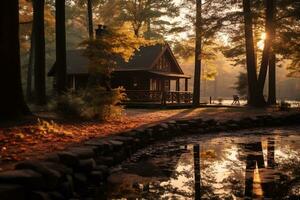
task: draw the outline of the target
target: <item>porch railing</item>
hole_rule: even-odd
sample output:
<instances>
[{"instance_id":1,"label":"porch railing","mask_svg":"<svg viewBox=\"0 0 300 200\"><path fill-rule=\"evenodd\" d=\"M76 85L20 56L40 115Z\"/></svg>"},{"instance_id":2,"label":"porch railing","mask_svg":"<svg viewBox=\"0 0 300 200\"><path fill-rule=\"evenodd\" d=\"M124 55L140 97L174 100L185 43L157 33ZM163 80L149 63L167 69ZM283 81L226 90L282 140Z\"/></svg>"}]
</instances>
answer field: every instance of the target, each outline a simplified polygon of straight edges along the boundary
<instances>
[{"instance_id":1,"label":"porch railing","mask_svg":"<svg viewBox=\"0 0 300 200\"><path fill-rule=\"evenodd\" d=\"M192 92L186 91L160 91L140 90L128 90L124 92L127 94L127 100L125 101L132 102L149 102L165 104L186 103L191 103L192 101Z\"/></svg>"}]
</instances>

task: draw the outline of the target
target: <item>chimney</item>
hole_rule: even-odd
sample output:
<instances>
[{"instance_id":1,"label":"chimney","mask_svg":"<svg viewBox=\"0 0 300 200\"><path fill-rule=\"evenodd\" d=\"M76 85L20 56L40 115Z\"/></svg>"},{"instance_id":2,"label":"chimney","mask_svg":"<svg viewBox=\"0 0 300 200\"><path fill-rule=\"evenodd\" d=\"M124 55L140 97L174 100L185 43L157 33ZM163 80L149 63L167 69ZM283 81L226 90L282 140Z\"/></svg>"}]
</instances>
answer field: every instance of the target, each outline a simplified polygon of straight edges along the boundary
<instances>
[{"instance_id":1,"label":"chimney","mask_svg":"<svg viewBox=\"0 0 300 200\"><path fill-rule=\"evenodd\" d=\"M101 24L97 26L99 27L95 30L96 34L96 39L98 39L104 35L106 32L107 34L107 27L104 25Z\"/></svg>"}]
</instances>

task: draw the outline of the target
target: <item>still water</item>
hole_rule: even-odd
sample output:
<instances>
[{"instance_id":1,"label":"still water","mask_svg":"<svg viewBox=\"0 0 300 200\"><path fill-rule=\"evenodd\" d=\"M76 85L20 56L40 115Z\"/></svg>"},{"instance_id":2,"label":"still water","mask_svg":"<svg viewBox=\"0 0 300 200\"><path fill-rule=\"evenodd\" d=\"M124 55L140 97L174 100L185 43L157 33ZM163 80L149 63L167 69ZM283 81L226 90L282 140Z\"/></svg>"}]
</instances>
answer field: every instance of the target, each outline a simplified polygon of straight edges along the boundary
<instances>
[{"instance_id":1,"label":"still water","mask_svg":"<svg viewBox=\"0 0 300 200\"><path fill-rule=\"evenodd\" d=\"M133 155L130 159L114 169L112 174L109 178L109 199L300 199L300 127L290 127L292 128L273 129L251 130L232 133L226 133L212 134L200 136L190 136L156 144Z\"/></svg>"}]
</instances>

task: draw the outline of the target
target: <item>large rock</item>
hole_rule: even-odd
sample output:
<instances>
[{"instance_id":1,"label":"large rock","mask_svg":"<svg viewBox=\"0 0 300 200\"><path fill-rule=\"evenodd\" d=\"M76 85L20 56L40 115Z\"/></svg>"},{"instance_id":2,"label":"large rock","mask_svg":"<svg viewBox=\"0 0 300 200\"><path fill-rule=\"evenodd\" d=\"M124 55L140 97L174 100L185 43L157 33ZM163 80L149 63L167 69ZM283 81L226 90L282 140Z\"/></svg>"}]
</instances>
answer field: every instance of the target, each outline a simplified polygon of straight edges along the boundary
<instances>
[{"instance_id":1,"label":"large rock","mask_svg":"<svg viewBox=\"0 0 300 200\"><path fill-rule=\"evenodd\" d=\"M61 183L58 189L58 191L66 198L64 199L68 199L72 197L73 197L74 191L74 186L73 177L69 175L67 175L65 181Z\"/></svg>"},{"instance_id":2,"label":"large rock","mask_svg":"<svg viewBox=\"0 0 300 200\"><path fill-rule=\"evenodd\" d=\"M51 200L50 196L46 193L41 191L34 191L30 193L30 200Z\"/></svg>"},{"instance_id":3,"label":"large rock","mask_svg":"<svg viewBox=\"0 0 300 200\"><path fill-rule=\"evenodd\" d=\"M60 179L62 177L60 173L48 167L43 163L38 161L25 161L20 163L15 166L15 169L30 169L35 171L43 175L46 184L49 189L53 189L57 186Z\"/></svg>"},{"instance_id":4,"label":"large rock","mask_svg":"<svg viewBox=\"0 0 300 200\"><path fill-rule=\"evenodd\" d=\"M39 189L46 188L45 181L40 173L38 173L32 170L26 169L22 169L24 170L14 170L2 172L0 174L0 183L5 183L22 185L26 187L26 188L35 189Z\"/></svg>"},{"instance_id":5,"label":"large rock","mask_svg":"<svg viewBox=\"0 0 300 200\"><path fill-rule=\"evenodd\" d=\"M59 152L58 155L60 159L60 162L68 166L73 168L78 166L79 164L79 159L74 153L65 151L63 152Z\"/></svg>"},{"instance_id":6,"label":"large rock","mask_svg":"<svg viewBox=\"0 0 300 200\"><path fill-rule=\"evenodd\" d=\"M95 155L94 148L96 147L74 147L69 149L69 152L73 153L77 158L82 159L86 159L93 158Z\"/></svg>"},{"instance_id":7,"label":"large rock","mask_svg":"<svg viewBox=\"0 0 300 200\"><path fill-rule=\"evenodd\" d=\"M18 185L0 184L0 199L3 200L25 200L25 190L23 186Z\"/></svg>"},{"instance_id":8,"label":"large rock","mask_svg":"<svg viewBox=\"0 0 300 200\"><path fill-rule=\"evenodd\" d=\"M89 159L80 160L78 168L79 171L84 172L89 172L93 170L95 168L96 164L95 160L91 158Z\"/></svg>"},{"instance_id":9,"label":"large rock","mask_svg":"<svg viewBox=\"0 0 300 200\"><path fill-rule=\"evenodd\" d=\"M88 141L86 142L85 145L95 147L94 152L95 150L96 155L101 155L111 150L110 148L111 146L109 142L105 140L97 139L98 140L94 140Z\"/></svg>"},{"instance_id":10,"label":"large rock","mask_svg":"<svg viewBox=\"0 0 300 200\"><path fill-rule=\"evenodd\" d=\"M58 172L63 176L72 174L73 172L74 171L70 168L60 163L48 162L43 162L43 163L46 167L54 170Z\"/></svg>"}]
</instances>

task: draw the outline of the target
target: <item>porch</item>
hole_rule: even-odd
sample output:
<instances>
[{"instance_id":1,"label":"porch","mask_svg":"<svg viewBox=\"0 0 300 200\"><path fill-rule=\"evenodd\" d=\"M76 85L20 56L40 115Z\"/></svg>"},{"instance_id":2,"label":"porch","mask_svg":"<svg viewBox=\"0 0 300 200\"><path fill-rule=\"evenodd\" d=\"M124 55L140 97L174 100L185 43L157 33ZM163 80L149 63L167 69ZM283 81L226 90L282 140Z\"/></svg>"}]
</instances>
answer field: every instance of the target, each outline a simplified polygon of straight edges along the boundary
<instances>
[{"instance_id":1,"label":"porch","mask_svg":"<svg viewBox=\"0 0 300 200\"><path fill-rule=\"evenodd\" d=\"M135 105L133 104L140 105L170 105L187 105L192 104L192 92L186 91L161 91L141 90L126 90L127 100L123 102L127 105Z\"/></svg>"}]
</instances>

